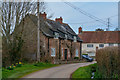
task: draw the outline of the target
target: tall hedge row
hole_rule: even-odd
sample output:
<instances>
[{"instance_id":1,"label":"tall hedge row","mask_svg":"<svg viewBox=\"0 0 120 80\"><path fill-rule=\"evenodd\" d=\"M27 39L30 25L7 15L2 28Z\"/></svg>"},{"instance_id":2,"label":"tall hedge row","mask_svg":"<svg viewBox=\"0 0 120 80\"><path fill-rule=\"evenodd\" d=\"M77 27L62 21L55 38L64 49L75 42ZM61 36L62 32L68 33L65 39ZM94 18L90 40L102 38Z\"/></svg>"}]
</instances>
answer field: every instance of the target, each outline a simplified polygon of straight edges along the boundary
<instances>
[{"instance_id":1,"label":"tall hedge row","mask_svg":"<svg viewBox=\"0 0 120 80\"><path fill-rule=\"evenodd\" d=\"M119 78L120 80L120 47L108 47L101 49L97 50L96 54L96 58L98 67L98 73L102 75L99 77L106 78Z\"/></svg>"}]
</instances>

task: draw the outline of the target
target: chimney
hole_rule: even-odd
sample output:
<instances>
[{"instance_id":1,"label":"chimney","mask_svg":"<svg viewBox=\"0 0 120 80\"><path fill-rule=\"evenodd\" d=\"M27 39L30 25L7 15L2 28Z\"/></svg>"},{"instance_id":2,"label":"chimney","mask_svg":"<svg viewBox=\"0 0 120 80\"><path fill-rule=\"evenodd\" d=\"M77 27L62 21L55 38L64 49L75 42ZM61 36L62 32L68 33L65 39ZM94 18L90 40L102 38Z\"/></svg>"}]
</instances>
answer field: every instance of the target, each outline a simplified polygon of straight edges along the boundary
<instances>
[{"instance_id":1,"label":"chimney","mask_svg":"<svg viewBox=\"0 0 120 80\"><path fill-rule=\"evenodd\" d=\"M79 29L79 33L77 34L82 33L82 27L79 27L78 31Z\"/></svg>"},{"instance_id":2,"label":"chimney","mask_svg":"<svg viewBox=\"0 0 120 80\"><path fill-rule=\"evenodd\" d=\"M63 21L62 17L58 18L56 18L55 21L57 22L64 23L61 21Z\"/></svg>"},{"instance_id":3,"label":"chimney","mask_svg":"<svg viewBox=\"0 0 120 80\"><path fill-rule=\"evenodd\" d=\"M44 17L42 18L46 19L46 15L48 15L44 12L45 13L40 13L40 17Z\"/></svg>"}]
</instances>

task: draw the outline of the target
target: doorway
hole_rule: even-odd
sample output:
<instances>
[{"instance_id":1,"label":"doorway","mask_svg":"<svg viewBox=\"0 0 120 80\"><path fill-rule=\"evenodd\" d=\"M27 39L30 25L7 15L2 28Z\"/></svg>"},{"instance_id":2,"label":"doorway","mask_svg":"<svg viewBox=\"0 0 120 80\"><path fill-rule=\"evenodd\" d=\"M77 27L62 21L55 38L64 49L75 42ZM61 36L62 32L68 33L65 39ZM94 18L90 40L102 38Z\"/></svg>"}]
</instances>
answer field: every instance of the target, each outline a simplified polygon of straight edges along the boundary
<instances>
[{"instance_id":1,"label":"doorway","mask_svg":"<svg viewBox=\"0 0 120 80\"><path fill-rule=\"evenodd\" d=\"M64 49L64 59L67 60L67 49Z\"/></svg>"}]
</instances>

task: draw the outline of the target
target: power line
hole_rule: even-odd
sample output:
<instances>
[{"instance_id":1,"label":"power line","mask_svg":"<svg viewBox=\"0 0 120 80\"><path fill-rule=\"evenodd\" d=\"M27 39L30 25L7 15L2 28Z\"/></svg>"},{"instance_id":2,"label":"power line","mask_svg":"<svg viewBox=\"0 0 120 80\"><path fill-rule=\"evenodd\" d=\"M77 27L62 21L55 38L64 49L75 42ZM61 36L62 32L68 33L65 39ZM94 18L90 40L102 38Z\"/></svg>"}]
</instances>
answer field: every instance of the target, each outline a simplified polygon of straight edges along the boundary
<instances>
[{"instance_id":1,"label":"power line","mask_svg":"<svg viewBox=\"0 0 120 80\"><path fill-rule=\"evenodd\" d=\"M106 25L108 25L107 22L101 19L99 19L99 18L88 13L77 7L69 2L63 2L68 5L74 9L87 16L92 19L94 19L94 20ZM110 27L113 26L110 22L109 25Z\"/></svg>"},{"instance_id":2,"label":"power line","mask_svg":"<svg viewBox=\"0 0 120 80\"><path fill-rule=\"evenodd\" d=\"M94 23L98 21L99 20L96 20L92 21L81 22L71 23L67 23L70 24L81 24ZM102 20L105 19L109 20L107 19L110 18L118 16L119 15L114 15L112 16L111 16L107 18L103 18Z\"/></svg>"}]
</instances>

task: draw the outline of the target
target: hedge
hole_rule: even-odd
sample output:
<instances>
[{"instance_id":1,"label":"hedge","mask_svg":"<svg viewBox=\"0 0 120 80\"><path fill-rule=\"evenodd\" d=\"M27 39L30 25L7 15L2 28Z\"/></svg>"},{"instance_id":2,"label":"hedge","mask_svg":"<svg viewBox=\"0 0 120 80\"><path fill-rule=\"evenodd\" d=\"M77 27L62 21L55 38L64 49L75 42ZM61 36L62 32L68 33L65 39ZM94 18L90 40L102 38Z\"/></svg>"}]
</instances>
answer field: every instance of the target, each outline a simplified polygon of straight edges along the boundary
<instances>
[{"instance_id":1,"label":"hedge","mask_svg":"<svg viewBox=\"0 0 120 80\"><path fill-rule=\"evenodd\" d=\"M96 54L96 58L98 67L98 72L100 76L97 77L100 78L119 78L120 80L120 47L108 47L101 49L97 50Z\"/></svg>"}]
</instances>

